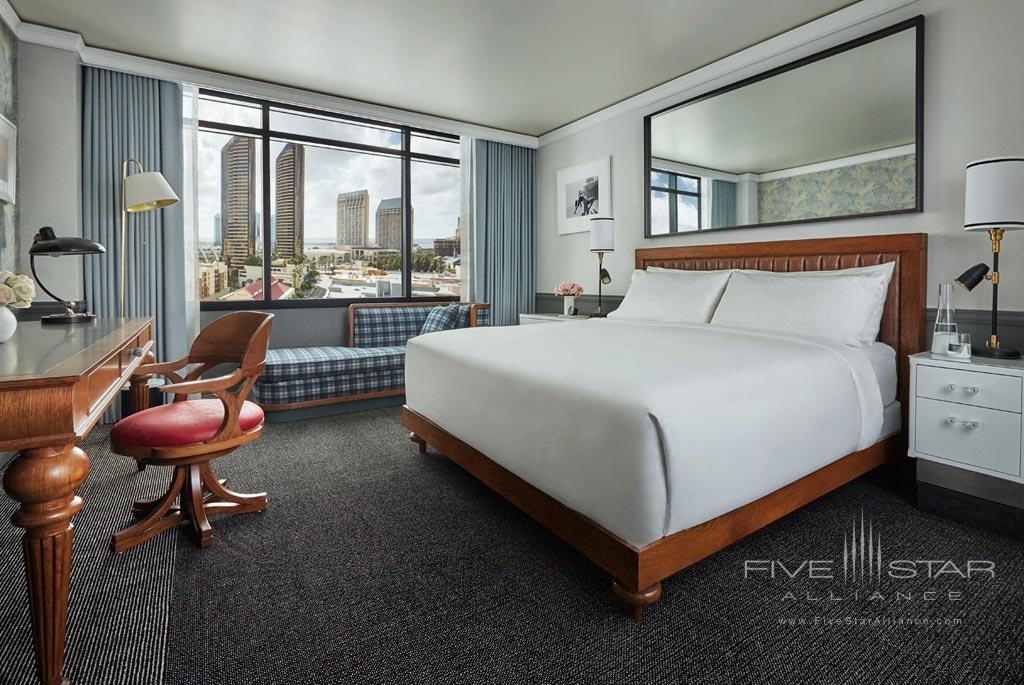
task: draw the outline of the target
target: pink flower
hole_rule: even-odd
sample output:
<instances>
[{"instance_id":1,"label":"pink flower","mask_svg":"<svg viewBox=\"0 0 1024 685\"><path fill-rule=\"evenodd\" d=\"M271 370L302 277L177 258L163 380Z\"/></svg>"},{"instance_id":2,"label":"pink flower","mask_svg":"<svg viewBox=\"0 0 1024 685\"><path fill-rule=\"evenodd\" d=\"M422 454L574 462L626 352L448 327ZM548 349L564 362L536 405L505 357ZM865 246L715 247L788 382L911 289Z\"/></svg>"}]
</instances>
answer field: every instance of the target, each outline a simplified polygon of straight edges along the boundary
<instances>
[{"instance_id":1,"label":"pink flower","mask_svg":"<svg viewBox=\"0 0 1024 685\"><path fill-rule=\"evenodd\" d=\"M578 296L583 294L583 287L577 283L569 281L562 281L554 288L554 294L560 296Z\"/></svg>"}]
</instances>

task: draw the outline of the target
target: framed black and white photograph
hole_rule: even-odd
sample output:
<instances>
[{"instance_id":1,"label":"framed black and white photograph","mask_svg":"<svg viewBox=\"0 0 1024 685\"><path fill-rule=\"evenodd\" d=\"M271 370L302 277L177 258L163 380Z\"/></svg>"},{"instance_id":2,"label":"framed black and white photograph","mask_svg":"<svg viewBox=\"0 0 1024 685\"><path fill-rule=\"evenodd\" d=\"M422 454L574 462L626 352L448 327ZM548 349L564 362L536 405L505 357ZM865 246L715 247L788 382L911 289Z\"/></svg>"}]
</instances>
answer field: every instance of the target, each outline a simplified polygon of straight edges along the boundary
<instances>
[{"instance_id":1,"label":"framed black and white photograph","mask_svg":"<svg viewBox=\"0 0 1024 685\"><path fill-rule=\"evenodd\" d=\"M7 118L0 115L0 201L14 204L16 192L16 178L17 128Z\"/></svg>"},{"instance_id":2,"label":"framed black and white photograph","mask_svg":"<svg viewBox=\"0 0 1024 685\"><path fill-rule=\"evenodd\" d=\"M558 220L558 231L559 235L589 231L589 218L600 214L607 215L611 212L611 193L610 156L602 158L560 170L556 174L556 189Z\"/></svg>"}]
</instances>

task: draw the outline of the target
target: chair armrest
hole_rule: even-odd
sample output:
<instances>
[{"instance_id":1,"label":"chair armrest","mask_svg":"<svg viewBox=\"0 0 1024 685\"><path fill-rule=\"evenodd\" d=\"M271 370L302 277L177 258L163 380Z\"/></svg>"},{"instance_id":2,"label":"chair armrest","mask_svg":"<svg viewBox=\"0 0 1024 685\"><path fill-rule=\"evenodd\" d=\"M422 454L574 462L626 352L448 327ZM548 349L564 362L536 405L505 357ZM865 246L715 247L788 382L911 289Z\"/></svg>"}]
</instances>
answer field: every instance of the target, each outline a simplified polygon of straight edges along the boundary
<instances>
[{"instance_id":1,"label":"chair armrest","mask_svg":"<svg viewBox=\"0 0 1024 685\"><path fill-rule=\"evenodd\" d=\"M238 369L229 374L212 378L177 383L161 386L161 392L176 394L190 394L202 392L214 392L227 390L237 385L253 373L242 369Z\"/></svg>"},{"instance_id":2,"label":"chair armrest","mask_svg":"<svg viewBox=\"0 0 1024 685\"><path fill-rule=\"evenodd\" d=\"M163 375L175 372L189 365L189 359L187 356L183 358L175 361L159 363L151 363L139 365L133 373L132 377L155 375Z\"/></svg>"}]
</instances>

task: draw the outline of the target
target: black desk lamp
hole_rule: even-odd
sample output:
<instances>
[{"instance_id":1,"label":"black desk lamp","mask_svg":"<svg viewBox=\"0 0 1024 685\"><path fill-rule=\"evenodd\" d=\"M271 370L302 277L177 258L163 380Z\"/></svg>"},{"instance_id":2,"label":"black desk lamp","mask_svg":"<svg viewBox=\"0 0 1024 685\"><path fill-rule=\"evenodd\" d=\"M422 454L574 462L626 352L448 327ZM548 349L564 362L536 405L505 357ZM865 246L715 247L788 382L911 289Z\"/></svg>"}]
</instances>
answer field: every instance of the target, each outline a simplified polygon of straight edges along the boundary
<instances>
[{"instance_id":1,"label":"black desk lamp","mask_svg":"<svg viewBox=\"0 0 1024 685\"><path fill-rule=\"evenodd\" d=\"M610 274L603 266L603 257L605 253L614 251L614 220L610 217L591 217L590 222L590 251L597 254L599 263L598 304L596 309L590 316L596 318L606 317L608 315L603 311L602 286L611 282Z\"/></svg>"},{"instance_id":2,"label":"black desk lamp","mask_svg":"<svg viewBox=\"0 0 1024 685\"><path fill-rule=\"evenodd\" d=\"M83 238L72 237L58 238L51 227L47 226L41 228L34 238L33 243L29 251L31 271L36 282L45 293L65 307L65 313L41 316L41 324L69 324L90 322L97 318L92 313L75 313L75 303L58 297L44 286L36 271L35 264L35 256L46 255L53 257L69 255L102 254L106 252L104 246L94 241Z\"/></svg>"},{"instance_id":3,"label":"black desk lamp","mask_svg":"<svg viewBox=\"0 0 1024 685\"><path fill-rule=\"evenodd\" d=\"M1020 351L1000 345L998 335L998 287L1000 282L999 261L1002 240L1005 230L1024 229L1024 157L1000 157L980 160L968 163L966 171L965 218L964 229L968 231L987 230L991 243L993 256L992 269L983 263L972 266L957 278L954 282L970 291L986 279L992 283L991 334L985 345L972 347L972 354L980 357L1004 359L1017 359L1021 357Z\"/></svg>"}]
</instances>

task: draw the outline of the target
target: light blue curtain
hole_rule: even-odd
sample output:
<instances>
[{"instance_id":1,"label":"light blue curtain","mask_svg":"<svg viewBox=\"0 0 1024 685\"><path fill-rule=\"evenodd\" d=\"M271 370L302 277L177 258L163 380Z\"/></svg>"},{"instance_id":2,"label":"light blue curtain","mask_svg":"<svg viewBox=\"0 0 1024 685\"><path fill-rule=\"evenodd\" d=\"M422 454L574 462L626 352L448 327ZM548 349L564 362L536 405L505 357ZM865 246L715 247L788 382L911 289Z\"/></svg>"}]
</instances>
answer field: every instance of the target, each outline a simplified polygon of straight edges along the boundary
<instances>
[{"instance_id":1,"label":"light blue curtain","mask_svg":"<svg viewBox=\"0 0 1024 685\"><path fill-rule=\"evenodd\" d=\"M712 180L711 207L711 228L727 227L736 225L736 183L722 180Z\"/></svg>"},{"instance_id":2,"label":"light blue curtain","mask_svg":"<svg viewBox=\"0 0 1024 685\"><path fill-rule=\"evenodd\" d=\"M492 307L491 325L512 325L518 323L518 313L534 312L535 294L535 196L536 150L483 140L475 140L473 148L473 251L472 268L473 296L475 300L490 303Z\"/></svg>"},{"instance_id":3,"label":"light blue curtain","mask_svg":"<svg viewBox=\"0 0 1024 685\"><path fill-rule=\"evenodd\" d=\"M161 171L177 195L182 198L183 162L182 89L178 84L101 69L84 68L82 178L83 236L101 243L108 249L105 257L85 260L85 291L90 309L102 317L118 317L119 299L119 263L121 250L126 249L126 316L153 316L158 360L178 359L187 352L185 317L185 270L184 213L180 202L165 209L129 214L126 246L120 244L120 182L122 161L131 156L141 162L146 171ZM138 172L133 164L128 173Z\"/></svg>"}]
</instances>

